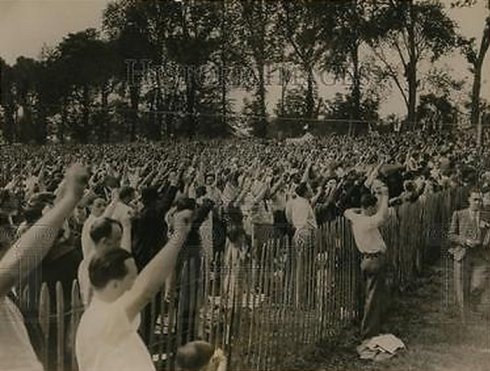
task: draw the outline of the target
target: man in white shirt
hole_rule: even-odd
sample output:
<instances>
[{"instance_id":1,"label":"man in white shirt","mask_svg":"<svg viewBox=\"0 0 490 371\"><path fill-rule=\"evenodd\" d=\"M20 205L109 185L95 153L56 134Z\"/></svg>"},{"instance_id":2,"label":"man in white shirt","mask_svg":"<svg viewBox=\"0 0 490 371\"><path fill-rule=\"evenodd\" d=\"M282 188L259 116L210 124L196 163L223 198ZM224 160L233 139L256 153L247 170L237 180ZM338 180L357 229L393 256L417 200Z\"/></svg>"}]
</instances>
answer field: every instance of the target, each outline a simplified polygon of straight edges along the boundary
<instances>
[{"instance_id":1,"label":"man in white shirt","mask_svg":"<svg viewBox=\"0 0 490 371\"><path fill-rule=\"evenodd\" d=\"M79 266L78 273L78 280L82 302L87 309L92 297L92 289L89 277L89 264L94 254L103 252L110 249L119 248L121 243L123 228L121 224L116 220L104 217L102 217L97 219L92 223L89 237L94 246L92 251L86 256Z\"/></svg>"},{"instance_id":2,"label":"man in white shirt","mask_svg":"<svg viewBox=\"0 0 490 371\"><path fill-rule=\"evenodd\" d=\"M122 249L110 249L93 257L89 266L89 274L91 283L94 290L94 296L89 307L82 316L76 338L76 353L80 371L135 371L155 370L150 354L137 332L140 321L140 312L160 290L166 279L174 270L178 254L187 237L191 225L192 211L184 210L175 214L175 232L171 239L138 275L135 262L130 253Z\"/></svg>"},{"instance_id":3,"label":"man in white shirt","mask_svg":"<svg viewBox=\"0 0 490 371\"><path fill-rule=\"evenodd\" d=\"M318 227L315 214L309 200L306 198L308 190L306 183L301 183L297 187L293 196L286 204L286 217L288 221L295 229L295 235L294 240L299 246L303 246L306 238L310 235L312 231Z\"/></svg>"},{"instance_id":4,"label":"man in white shirt","mask_svg":"<svg viewBox=\"0 0 490 371\"><path fill-rule=\"evenodd\" d=\"M312 255L306 255L311 253L313 235L313 231L317 228L317 224L315 215L311 205L307 198L308 189L306 183L302 182L297 187L293 196L286 204L286 216L287 220L294 228L294 232L293 243L295 250L296 267L295 274L296 289L295 296L296 305L308 305L309 298L305 289L307 281L304 274L304 263Z\"/></svg>"},{"instance_id":5,"label":"man in white shirt","mask_svg":"<svg viewBox=\"0 0 490 371\"><path fill-rule=\"evenodd\" d=\"M60 228L66 218L70 216L81 198L89 178L87 170L79 165L73 165L68 171L54 207L44 214L34 225L29 228L9 250L0 252L5 254L0 261L0 370L18 370L41 371L43 367L38 360L30 342L28 335L21 313L7 296L9 292L23 280L35 267L31 265L33 261L40 262L52 246Z\"/></svg>"},{"instance_id":6,"label":"man in white shirt","mask_svg":"<svg viewBox=\"0 0 490 371\"><path fill-rule=\"evenodd\" d=\"M131 219L134 215L134 210L129 206L135 196L135 190L130 187L122 187L119 193L119 199L116 204L111 214L107 216L121 223L123 227L123 234L121 244L121 248L125 249L126 251L131 252Z\"/></svg>"},{"instance_id":7,"label":"man in white shirt","mask_svg":"<svg viewBox=\"0 0 490 371\"><path fill-rule=\"evenodd\" d=\"M365 301L364 312L361 325L361 334L364 340L380 334L381 327L386 298L385 280L386 258L385 254L386 250L386 245L380 233L379 229L388 218L388 188L383 185L375 187L376 196L370 194L366 194L361 197L361 209L347 209L344 214L347 219L351 221L355 241L358 249L362 255L361 270L365 279Z\"/></svg>"},{"instance_id":8,"label":"man in white shirt","mask_svg":"<svg viewBox=\"0 0 490 371\"><path fill-rule=\"evenodd\" d=\"M81 239L82 250L84 259L87 259L92 253L94 249L94 244L90 236L90 230L94 222L103 215L106 205L105 199L99 198L95 198L90 205L91 209L91 213L85 222L82 228Z\"/></svg>"}]
</instances>

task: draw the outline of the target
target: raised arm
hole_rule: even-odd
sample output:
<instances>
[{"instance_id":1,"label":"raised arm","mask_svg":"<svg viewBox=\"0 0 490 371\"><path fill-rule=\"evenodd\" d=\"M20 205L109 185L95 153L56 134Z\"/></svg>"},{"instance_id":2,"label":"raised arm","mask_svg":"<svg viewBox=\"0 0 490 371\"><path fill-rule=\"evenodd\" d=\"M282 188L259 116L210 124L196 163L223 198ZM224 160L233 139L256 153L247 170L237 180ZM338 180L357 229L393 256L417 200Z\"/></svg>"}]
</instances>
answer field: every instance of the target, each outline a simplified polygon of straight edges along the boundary
<instances>
[{"instance_id":1,"label":"raised arm","mask_svg":"<svg viewBox=\"0 0 490 371\"><path fill-rule=\"evenodd\" d=\"M388 188L385 186L377 190L376 193L379 201L378 205L378 209L376 213L371 217L371 221L374 225L379 227L381 225L385 222L389 215L388 204L389 199Z\"/></svg>"},{"instance_id":2,"label":"raised arm","mask_svg":"<svg viewBox=\"0 0 490 371\"><path fill-rule=\"evenodd\" d=\"M175 215L175 233L165 246L149 263L138 276L132 288L125 297L122 305L125 307L126 313L131 322L160 290L168 277L174 271L179 251L185 241L190 230L192 216L192 212L188 210L183 210Z\"/></svg>"},{"instance_id":3,"label":"raised arm","mask_svg":"<svg viewBox=\"0 0 490 371\"><path fill-rule=\"evenodd\" d=\"M44 215L29 229L21 236L7 252L0 261L0 297L4 296L17 284L30 273L31 270L35 268L32 264L32 259L27 258L35 256L35 261L40 261L48 252L54 242L60 228L65 220L73 211L83 194L84 189L88 181L88 173L85 168L79 165L75 165L68 170L65 180L64 187L55 206Z\"/></svg>"}]
</instances>

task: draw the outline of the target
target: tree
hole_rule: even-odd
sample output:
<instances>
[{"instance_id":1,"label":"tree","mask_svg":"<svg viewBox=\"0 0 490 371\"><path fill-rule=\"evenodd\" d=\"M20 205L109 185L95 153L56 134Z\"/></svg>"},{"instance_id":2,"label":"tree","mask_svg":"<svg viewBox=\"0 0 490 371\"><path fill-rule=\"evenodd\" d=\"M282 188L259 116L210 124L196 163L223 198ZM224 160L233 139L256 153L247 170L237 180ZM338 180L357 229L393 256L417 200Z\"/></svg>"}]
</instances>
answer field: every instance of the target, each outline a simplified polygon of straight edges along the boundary
<instances>
[{"instance_id":1,"label":"tree","mask_svg":"<svg viewBox=\"0 0 490 371\"><path fill-rule=\"evenodd\" d=\"M11 144L16 141L15 124L15 115L16 109L15 98L14 81L11 67L0 57L0 72L1 76L0 81L1 85L0 88L0 104L3 110L3 121L2 126L3 136L8 143Z\"/></svg>"},{"instance_id":2,"label":"tree","mask_svg":"<svg viewBox=\"0 0 490 371\"><path fill-rule=\"evenodd\" d=\"M417 96L420 80L418 73L418 64L425 59L429 59L432 63L436 61L443 55L457 46L456 24L444 13L443 5L439 2L427 1L414 2L414 0L400 1L391 0L372 7L372 13L366 28L368 43L376 57L383 65L385 74L393 80L401 94L407 108L407 116L405 121L413 128L416 121ZM388 48L397 58L397 63L393 63L386 52ZM398 63L402 66L402 76L406 79L404 83L397 68Z\"/></svg>"},{"instance_id":3,"label":"tree","mask_svg":"<svg viewBox=\"0 0 490 371\"><path fill-rule=\"evenodd\" d=\"M235 31L242 37L242 46L241 50L243 59L253 72L254 98L256 102L251 105L254 118L253 123L253 131L256 136L263 137L267 135L266 82L267 84L266 67L276 60L280 55L281 48L280 39L274 31L274 15L277 14L277 3L262 0L256 1L248 0L238 1L240 15L239 20L235 25ZM245 84L250 83L245 80Z\"/></svg>"},{"instance_id":4,"label":"tree","mask_svg":"<svg viewBox=\"0 0 490 371\"><path fill-rule=\"evenodd\" d=\"M361 121L365 119L363 115L362 103L365 86L370 83L370 74L372 67L368 61L361 61L360 54L361 47L365 44L369 36L368 28L369 16L372 12L372 7L377 5L370 2L355 0L327 3L323 12L316 12L317 17L321 19L323 27L323 38L328 40L328 49L322 65L324 70L334 74L335 78L347 79L350 83L350 92L351 98L348 99L351 104L350 118L356 121L355 130L367 129L368 125L362 125Z\"/></svg>"},{"instance_id":5,"label":"tree","mask_svg":"<svg viewBox=\"0 0 490 371\"><path fill-rule=\"evenodd\" d=\"M460 42L464 55L471 66L470 70L473 75L473 82L471 94L471 123L476 126L480 121L481 101L480 97L481 89L482 69L485 58L490 45L490 0L487 0L486 6L488 11L485 21L483 32L479 47L477 49L475 38L467 39L461 37ZM475 0L461 0L452 3L452 7L474 6L478 2Z\"/></svg>"},{"instance_id":6,"label":"tree","mask_svg":"<svg viewBox=\"0 0 490 371\"><path fill-rule=\"evenodd\" d=\"M417 121L422 124L423 129L433 130L442 129L446 125L456 123L457 117L457 109L448 99L448 95L442 95L438 96L432 93L421 96L419 105L417 111Z\"/></svg>"},{"instance_id":7,"label":"tree","mask_svg":"<svg viewBox=\"0 0 490 371\"><path fill-rule=\"evenodd\" d=\"M317 89L314 72L318 68L320 63L324 58L326 48L323 30L322 18L317 16L325 10L330 8L321 2L298 1L294 2L288 1L281 1L280 6L278 22L279 32L282 32L287 42L292 47L291 51L287 53L286 58L301 66L306 75L305 104L306 109L304 114L306 118L314 119L315 111L315 90Z\"/></svg>"},{"instance_id":8,"label":"tree","mask_svg":"<svg viewBox=\"0 0 490 371\"><path fill-rule=\"evenodd\" d=\"M289 136L294 137L301 136L304 132L304 127L312 124L311 118L317 118L320 113L321 104L316 91L313 92L314 96L311 98L314 100L318 100L318 104L314 107L312 113L309 106L310 102L304 99L305 95L310 94L306 91L310 88L308 86L305 88L296 88L289 91L285 97L284 102L279 102L275 110L277 117L273 123L277 130Z\"/></svg>"},{"instance_id":9,"label":"tree","mask_svg":"<svg viewBox=\"0 0 490 371\"><path fill-rule=\"evenodd\" d=\"M158 48L151 42L149 32L150 26L145 7L154 2L140 2L132 0L123 0L116 2L110 3L104 11L103 18L103 28L113 43L118 57L121 62L117 71L117 75L123 86L124 90L128 92L130 104L130 114L126 117L129 121L129 135L131 142L136 139L139 118L138 114L141 97L142 84L145 78L146 68L146 62L154 60L156 55L158 55Z\"/></svg>"},{"instance_id":10,"label":"tree","mask_svg":"<svg viewBox=\"0 0 490 371\"><path fill-rule=\"evenodd\" d=\"M352 95L344 95L337 93L333 99L326 102L326 112L325 116L327 119L334 120L334 124L332 126L336 132L353 134L354 128L352 125L347 126L344 122L348 122L353 119L351 114L353 105L353 99ZM373 96L368 96L363 100L361 101L360 110L360 115L366 122L373 123L377 122L379 119L378 109L379 111L379 100ZM340 120L336 123L335 120ZM354 123L359 125L359 122Z\"/></svg>"}]
</instances>

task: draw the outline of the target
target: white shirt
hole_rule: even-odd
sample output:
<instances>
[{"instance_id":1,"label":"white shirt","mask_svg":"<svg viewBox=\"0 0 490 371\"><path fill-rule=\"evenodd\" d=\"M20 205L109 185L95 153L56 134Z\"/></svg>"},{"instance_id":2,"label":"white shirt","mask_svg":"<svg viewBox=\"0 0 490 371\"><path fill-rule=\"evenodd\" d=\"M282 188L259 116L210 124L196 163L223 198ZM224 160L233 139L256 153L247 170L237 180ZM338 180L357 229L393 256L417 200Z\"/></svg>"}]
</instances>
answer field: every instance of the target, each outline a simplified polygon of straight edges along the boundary
<instances>
[{"instance_id":1,"label":"white shirt","mask_svg":"<svg viewBox=\"0 0 490 371\"><path fill-rule=\"evenodd\" d=\"M307 228L313 229L318 228L314 212L309 201L302 197L296 196L295 198L291 198L286 205L286 216L288 221L293 225L296 230Z\"/></svg>"},{"instance_id":2,"label":"white shirt","mask_svg":"<svg viewBox=\"0 0 490 371\"><path fill-rule=\"evenodd\" d=\"M7 371L42 371L43 368L36 355L32 347L23 319L22 315L13 302L7 296L0 299L0 369Z\"/></svg>"},{"instance_id":3,"label":"white shirt","mask_svg":"<svg viewBox=\"0 0 490 371\"><path fill-rule=\"evenodd\" d=\"M372 216L369 216L354 212L351 208L344 212L344 216L352 222L352 228L356 245L361 253L367 253L386 252L386 245L378 228L385 222L388 214L376 214Z\"/></svg>"},{"instance_id":4,"label":"white shirt","mask_svg":"<svg viewBox=\"0 0 490 371\"><path fill-rule=\"evenodd\" d=\"M76 354L80 371L156 371L151 356L137 331L140 324L140 315L131 324L121 303L124 299L124 296L112 303L104 302L94 296L89 307L82 316L76 335Z\"/></svg>"}]
</instances>

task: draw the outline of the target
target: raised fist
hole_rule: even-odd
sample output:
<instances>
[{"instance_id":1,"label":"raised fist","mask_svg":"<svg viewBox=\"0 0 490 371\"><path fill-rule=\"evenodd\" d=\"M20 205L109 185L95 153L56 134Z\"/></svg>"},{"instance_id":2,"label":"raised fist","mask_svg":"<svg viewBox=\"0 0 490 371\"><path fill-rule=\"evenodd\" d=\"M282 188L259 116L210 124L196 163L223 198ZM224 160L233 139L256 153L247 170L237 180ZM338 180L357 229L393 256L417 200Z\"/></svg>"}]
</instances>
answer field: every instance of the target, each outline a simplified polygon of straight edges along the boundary
<instances>
[{"instance_id":1,"label":"raised fist","mask_svg":"<svg viewBox=\"0 0 490 371\"><path fill-rule=\"evenodd\" d=\"M89 173L87 168L78 163L74 163L76 164L71 165L66 172L65 179L64 190L63 194L73 196L77 198L81 198L88 183L89 177Z\"/></svg>"},{"instance_id":2,"label":"raised fist","mask_svg":"<svg viewBox=\"0 0 490 371\"><path fill-rule=\"evenodd\" d=\"M190 230L192 225L193 214L192 210L185 209L183 210L175 213L174 216L174 228L175 232L180 233L178 232L187 234Z\"/></svg>"}]
</instances>

